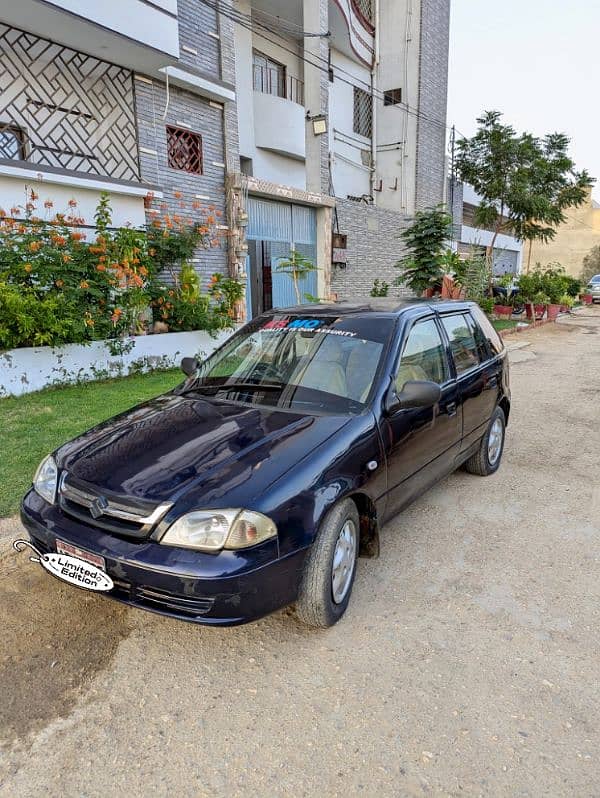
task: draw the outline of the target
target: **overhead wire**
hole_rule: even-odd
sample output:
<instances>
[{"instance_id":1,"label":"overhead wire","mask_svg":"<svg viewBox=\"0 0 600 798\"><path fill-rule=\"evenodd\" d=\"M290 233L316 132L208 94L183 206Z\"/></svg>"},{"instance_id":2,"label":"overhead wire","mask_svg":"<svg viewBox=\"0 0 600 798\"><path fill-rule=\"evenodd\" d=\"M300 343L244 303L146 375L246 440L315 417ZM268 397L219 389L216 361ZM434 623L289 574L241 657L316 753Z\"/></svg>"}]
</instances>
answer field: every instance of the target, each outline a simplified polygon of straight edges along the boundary
<instances>
[{"instance_id":1,"label":"overhead wire","mask_svg":"<svg viewBox=\"0 0 600 798\"><path fill-rule=\"evenodd\" d=\"M203 4L253 33L256 33L273 45L301 60L305 63L326 74L330 73L330 66L328 60L316 54L312 55L323 64L316 63L307 57L287 47L283 44L264 35L261 31L273 33L269 28L250 16L230 7L226 10L215 0L198 0ZM406 103L402 102L388 107L393 108L429 123L449 130L453 127L445 121L433 118ZM364 86L366 91L376 99L385 100L385 93L378 91L372 92L369 81L364 81L338 66L334 66L335 73L340 73L350 76L353 80L347 80L338 76L339 81L354 88Z\"/></svg>"}]
</instances>

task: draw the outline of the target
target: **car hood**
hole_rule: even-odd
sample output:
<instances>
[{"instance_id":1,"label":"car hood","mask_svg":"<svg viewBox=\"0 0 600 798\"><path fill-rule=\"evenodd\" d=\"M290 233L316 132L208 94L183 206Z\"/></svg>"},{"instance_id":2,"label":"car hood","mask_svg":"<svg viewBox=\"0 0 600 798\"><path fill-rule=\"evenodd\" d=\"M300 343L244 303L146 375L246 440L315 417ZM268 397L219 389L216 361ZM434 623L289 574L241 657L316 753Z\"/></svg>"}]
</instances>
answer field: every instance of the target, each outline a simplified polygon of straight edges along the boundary
<instances>
[{"instance_id":1,"label":"car hood","mask_svg":"<svg viewBox=\"0 0 600 798\"><path fill-rule=\"evenodd\" d=\"M207 489L217 506L225 506L230 490L239 496L239 487L251 499L284 474L288 469L338 431L349 421L348 417L310 416L263 406L250 406L202 398L169 394L152 400L106 422L60 448L57 454L58 465L74 476L106 492L159 502L176 501L193 490Z\"/></svg>"}]
</instances>

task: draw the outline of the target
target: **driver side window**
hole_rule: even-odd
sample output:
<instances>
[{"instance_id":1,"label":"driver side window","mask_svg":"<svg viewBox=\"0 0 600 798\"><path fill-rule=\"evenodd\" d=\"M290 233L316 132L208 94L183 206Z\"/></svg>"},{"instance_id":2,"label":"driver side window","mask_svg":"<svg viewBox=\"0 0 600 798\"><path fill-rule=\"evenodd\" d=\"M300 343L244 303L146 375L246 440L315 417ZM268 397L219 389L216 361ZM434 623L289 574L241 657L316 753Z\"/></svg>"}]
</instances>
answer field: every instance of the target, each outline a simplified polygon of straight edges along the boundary
<instances>
[{"instance_id":1,"label":"driver side window","mask_svg":"<svg viewBox=\"0 0 600 798\"><path fill-rule=\"evenodd\" d=\"M401 358L395 382L397 394L401 392L407 381L432 381L438 384L442 384L448 379L448 367L443 343L437 326L433 318L415 324L408 336Z\"/></svg>"}]
</instances>

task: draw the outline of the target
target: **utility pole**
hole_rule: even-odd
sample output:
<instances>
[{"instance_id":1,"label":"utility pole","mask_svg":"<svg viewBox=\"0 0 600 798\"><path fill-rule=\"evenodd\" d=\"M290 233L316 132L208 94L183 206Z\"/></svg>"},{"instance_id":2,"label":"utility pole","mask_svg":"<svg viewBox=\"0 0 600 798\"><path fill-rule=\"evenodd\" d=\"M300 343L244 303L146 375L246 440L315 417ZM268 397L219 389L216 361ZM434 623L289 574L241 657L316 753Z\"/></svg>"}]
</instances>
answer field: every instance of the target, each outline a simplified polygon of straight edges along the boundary
<instances>
[{"instance_id":1,"label":"utility pole","mask_svg":"<svg viewBox=\"0 0 600 798\"><path fill-rule=\"evenodd\" d=\"M450 144L450 153L451 157L450 166L450 187L449 198L450 212L452 216L452 242L454 242L455 236L454 202L455 180L456 180L455 173L455 160L456 138L456 129L454 124L451 129Z\"/></svg>"}]
</instances>

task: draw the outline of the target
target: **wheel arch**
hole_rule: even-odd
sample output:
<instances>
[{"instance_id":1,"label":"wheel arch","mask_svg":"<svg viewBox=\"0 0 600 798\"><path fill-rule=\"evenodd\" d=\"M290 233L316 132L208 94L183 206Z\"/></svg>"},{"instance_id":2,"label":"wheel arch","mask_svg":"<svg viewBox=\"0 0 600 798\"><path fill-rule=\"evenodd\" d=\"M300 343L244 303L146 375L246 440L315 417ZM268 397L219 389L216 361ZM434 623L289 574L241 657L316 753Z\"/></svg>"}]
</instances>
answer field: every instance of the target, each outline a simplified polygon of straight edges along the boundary
<instances>
[{"instance_id":1,"label":"wheel arch","mask_svg":"<svg viewBox=\"0 0 600 798\"><path fill-rule=\"evenodd\" d=\"M507 426L509 417L511 404L509 398L505 396L499 401L499 406L503 411L505 418L505 423Z\"/></svg>"},{"instance_id":2,"label":"wheel arch","mask_svg":"<svg viewBox=\"0 0 600 798\"><path fill-rule=\"evenodd\" d=\"M358 492L347 497L353 500L357 508L359 516L360 524L359 556L369 558L378 558L380 551L380 544L379 525L376 508L372 499L366 493Z\"/></svg>"}]
</instances>

